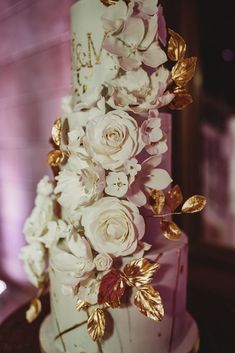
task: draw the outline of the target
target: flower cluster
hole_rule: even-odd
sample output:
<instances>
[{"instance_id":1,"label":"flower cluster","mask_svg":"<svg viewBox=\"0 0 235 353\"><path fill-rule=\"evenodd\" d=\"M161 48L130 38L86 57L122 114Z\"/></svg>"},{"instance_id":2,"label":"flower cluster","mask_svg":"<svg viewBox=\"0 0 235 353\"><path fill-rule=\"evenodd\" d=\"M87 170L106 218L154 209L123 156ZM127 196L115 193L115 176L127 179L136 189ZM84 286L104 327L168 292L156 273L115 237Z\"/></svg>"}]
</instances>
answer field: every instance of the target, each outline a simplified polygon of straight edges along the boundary
<instances>
[{"instance_id":1,"label":"flower cluster","mask_svg":"<svg viewBox=\"0 0 235 353\"><path fill-rule=\"evenodd\" d=\"M145 224L140 207L147 207L151 197L162 194L172 181L168 172L160 167L163 156L167 149L167 137L162 128L162 122L167 115L161 108L168 106L175 99L175 93L169 88L172 84L172 73L163 65L167 62L166 39L166 29L162 9L157 0L120 0L108 2L101 19L104 31L107 35L103 43L104 50L115 58L118 66L116 76L111 79L106 76L102 87L96 88L102 95L95 92L85 95L78 103L69 95L62 100L62 118L57 118L52 129L52 138L55 149L49 153L48 160L55 174L55 188L46 176L39 184L34 209L25 224L24 231L28 244L22 250L21 255L31 282L39 287L45 276L47 250L50 249L50 262L53 269L63 274L62 291L66 294L74 293L78 297L79 307L102 304L101 298L106 298L103 303L114 307L128 286L137 288L136 305L145 315L158 320L162 317L163 310L159 294L151 287L146 291L157 267L147 262L143 256L146 251L150 250L151 245L144 242ZM151 300L157 304L159 311L151 315L143 309L142 301ZM59 204L62 210L60 217L53 212L53 203ZM138 278L142 278L141 286L136 280L131 281L132 271L139 273ZM124 257L140 258L125 267ZM114 281L114 288L109 288L110 292L105 294L107 281ZM102 315L100 308L94 315ZM155 199L155 210L158 207Z\"/></svg>"}]
</instances>

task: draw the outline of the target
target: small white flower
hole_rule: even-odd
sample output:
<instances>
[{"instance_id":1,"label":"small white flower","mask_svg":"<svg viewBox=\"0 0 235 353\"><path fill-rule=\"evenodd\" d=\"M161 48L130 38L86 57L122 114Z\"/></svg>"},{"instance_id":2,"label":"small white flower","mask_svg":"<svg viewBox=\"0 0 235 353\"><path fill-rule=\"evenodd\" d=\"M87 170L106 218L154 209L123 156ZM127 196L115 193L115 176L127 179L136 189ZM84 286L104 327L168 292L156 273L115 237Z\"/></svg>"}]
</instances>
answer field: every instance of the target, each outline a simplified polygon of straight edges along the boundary
<instances>
[{"instance_id":1,"label":"small white flower","mask_svg":"<svg viewBox=\"0 0 235 353\"><path fill-rule=\"evenodd\" d=\"M126 174L132 176L130 177L135 177L135 176L141 169L141 165L139 164L137 159L135 158L131 158L133 159L128 160L125 164L124 166Z\"/></svg>"},{"instance_id":2,"label":"small white flower","mask_svg":"<svg viewBox=\"0 0 235 353\"><path fill-rule=\"evenodd\" d=\"M81 282L80 285L78 293L78 298L83 301L93 305L97 304L98 300L98 296L100 284L100 281L94 278L90 277L86 280Z\"/></svg>"},{"instance_id":3,"label":"small white flower","mask_svg":"<svg viewBox=\"0 0 235 353\"><path fill-rule=\"evenodd\" d=\"M104 253L100 253L102 254L98 254L94 259L94 263L98 271L106 271L110 269L112 265L113 261L111 257L108 254Z\"/></svg>"},{"instance_id":4,"label":"small white flower","mask_svg":"<svg viewBox=\"0 0 235 353\"><path fill-rule=\"evenodd\" d=\"M37 287L39 287L41 283L45 280L46 274L46 256L45 249L41 243L39 242L34 242L33 244L27 245L22 248L19 257L22 261L23 259L24 268L30 282Z\"/></svg>"},{"instance_id":5,"label":"small white flower","mask_svg":"<svg viewBox=\"0 0 235 353\"><path fill-rule=\"evenodd\" d=\"M110 172L106 178L106 185L105 192L109 195L111 196L122 197L125 195L128 190L128 179L125 173L123 172Z\"/></svg>"}]
</instances>

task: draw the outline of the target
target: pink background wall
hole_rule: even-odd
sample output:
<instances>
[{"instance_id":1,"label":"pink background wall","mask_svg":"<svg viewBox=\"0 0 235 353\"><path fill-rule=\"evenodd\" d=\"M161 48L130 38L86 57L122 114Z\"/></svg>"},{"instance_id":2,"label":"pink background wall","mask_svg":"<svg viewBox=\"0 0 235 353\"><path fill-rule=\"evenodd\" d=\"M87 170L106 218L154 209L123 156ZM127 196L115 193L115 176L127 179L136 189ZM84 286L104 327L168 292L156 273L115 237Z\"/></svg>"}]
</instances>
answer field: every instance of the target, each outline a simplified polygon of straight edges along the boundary
<instances>
[{"instance_id":1,"label":"pink background wall","mask_svg":"<svg viewBox=\"0 0 235 353\"><path fill-rule=\"evenodd\" d=\"M70 84L70 48L69 9L74 0L0 0L0 7L0 272L4 271L12 278L18 281L25 278L21 264L17 257L20 249L24 242L22 231L24 220L29 214L33 206L36 185L39 179L46 173L50 173L46 160L47 153L50 149L49 140L51 126L56 117L60 112L60 99L68 91Z\"/></svg>"}]
</instances>

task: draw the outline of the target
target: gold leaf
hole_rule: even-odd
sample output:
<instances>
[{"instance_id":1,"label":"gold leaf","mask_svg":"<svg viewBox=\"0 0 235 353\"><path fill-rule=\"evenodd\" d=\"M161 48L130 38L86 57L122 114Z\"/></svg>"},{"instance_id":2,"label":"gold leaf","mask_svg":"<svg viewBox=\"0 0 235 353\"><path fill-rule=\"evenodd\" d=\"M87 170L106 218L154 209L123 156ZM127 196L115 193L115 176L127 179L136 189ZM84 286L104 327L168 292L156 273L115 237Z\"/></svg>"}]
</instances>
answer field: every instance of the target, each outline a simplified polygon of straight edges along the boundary
<instances>
[{"instance_id":1,"label":"gold leaf","mask_svg":"<svg viewBox=\"0 0 235 353\"><path fill-rule=\"evenodd\" d=\"M109 6L114 4L118 2L120 0L100 0L105 6Z\"/></svg>"},{"instance_id":2,"label":"gold leaf","mask_svg":"<svg viewBox=\"0 0 235 353\"><path fill-rule=\"evenodd\" d=\"M76 305L76 310L79 311L83 309L87 309L89 307L89 303L86 302L79 299L78 298Z\"/></svg>"},{"instance_id":3,"label":"gold leaf","mask_svg":"<svg viewBox=\"0 0 235 353\"><path fill-rule=\"evenodd\" d=\"M168 43L168 55L169 59L173 61L177 61L183 59L185 55L186 51L186 44L183 38L177 33L170 29L169 28L169 33L171 36Z\"/></svg>"},{"instance_id":4,"label":"gold leaf","mask_svg":"<svg viewBox=\"0 0 235 353\"><path fill-rule=\"evenodd\" d=\"M155 214L159 215L161 214L165 204L165 196L163 192L159 190L152 190L150 194L150 204Z\"/></svg>"},{"instance_id":5,"label":"gold leaf","mask_svg":"<svg viewBox=\"0 0 235 353\"><path fill-rule=\"evenodd\" d=\"M166 197L166 203L168 207L169 207L172 212L183 202L183 197L182 192L179 186L180 185L176 185L168 191Z\"/></svg>"},{"instance_id":6,"label":"gold leaf","mask_svg":"<svg viewBox=\"0 0 235 353\"><path fill-rule=\"evenodd\" d=\"M172 101L169 105L169 108L172 110L182 110L186 108L187 106L193 102L192 96L184 89L179 89L181 90L174 90L173 92L175 95L174 99Z\"/></svg>"},{"instance_id":7,"label":"gold leaf","mask_svg":"<svg viewBox=\"0 0 235 353\"><path fill-rule=\"evenodd\" d=\"M146 286L137 291L134 301L135 304L142 314L156 321L161 321L164 315L164 310L161 298L159 292L155 291L156 290L152 287L150 286Z\"/></svg>"},{"instance_id":8,"label":"gold leaf","mask_svg":"<svg viewBox=\"0 0 235 353\"><path fill-rule=\"evenodd\" d=\"M99 309L97 309L89 315L87 326L88 330L88 332L93 341L99 341L103 336L105 332L105 319L104 310L97 308Z\"/></svg>"},{"instance_id":9,"label":"gold leaf","mask_svg":"<svg viewBox=\"0 0 235 353\"><path fill-rule=\"evenodd\" d=\"M173 68L172 69L172 78L176 85L180 87L185 87L186 84L193 78L195 71L197 59L196 57L192 57L184 59L183 59L177 62Z\"/></svg>"},{"instance_id":10,"label":"gold leaf","mask_svg":"<svg viewBox=\"0 0 235 353\"><path fill-rule=\"evenodd\" d=\"M173 221L161 220L161 223L160 223L163 234L168 240L177 240L179 239L181 235L181 231L179 227Z\"/></svg>"},{"instance_id":11,"label":"gold leaf","mask_svg":"<svg viewBox=\"0 0 235 353\"><path fill-rule=\"evenodd\" d=\"M65 160L67 156L67 153L63 151L59 150L54 150L48 153L48 164L52 167L56 167L62 164Z\"/></svg>"},{"instance_id":12,"label":"gold leaf","mask_svg":"<svg viewBox=\"0 0 235 353\"><path fill-rule=\"evenodd\" d=\"M129 286L134 286L139 287L141 286L150 284L152 282L154 274L159 268L159 264L154 262L155 263L153 263L148 260L144 258L139 258L141 259L131 261L131 262L126 265L123 270L126 282Z\"/></svg>"},{"instance_id":13,"label":"gold leaf","mask_svg":"<svg viewBox=\"0 0 235 353\"><path fill-rule=\"evenodd\" d=\"M51 135L52 133L52 138L54 142L57 146L60 146L61 142L62 132L62 124L61 119L59 116L55 121L52 128Z\"/></svg>"},{"instance_id":14,"label":"gold leaf","mask_svg":"<svg viewBox=\"0 0 235 353\"><path fill-rule=\"evenodd\" d=\"M26 320L30 323L32 323L39 315L41 313L42 307L41 301L37 298L34 298L31 302L29 309L26 312Z\"/></svg>"},{"instance_id":15,"label":"gold leaf","mask_svg":"<svg viewBox=\"0 0 235 353\"><path fill-rule=\"evenodd\" d=\"M191 197L183 204L182 208L182 212L185 213L194 213L199 212L204 209L205 205L206 205L207 201L205 197L201 195L195 195Z\"/></svg>"}]
</instances>

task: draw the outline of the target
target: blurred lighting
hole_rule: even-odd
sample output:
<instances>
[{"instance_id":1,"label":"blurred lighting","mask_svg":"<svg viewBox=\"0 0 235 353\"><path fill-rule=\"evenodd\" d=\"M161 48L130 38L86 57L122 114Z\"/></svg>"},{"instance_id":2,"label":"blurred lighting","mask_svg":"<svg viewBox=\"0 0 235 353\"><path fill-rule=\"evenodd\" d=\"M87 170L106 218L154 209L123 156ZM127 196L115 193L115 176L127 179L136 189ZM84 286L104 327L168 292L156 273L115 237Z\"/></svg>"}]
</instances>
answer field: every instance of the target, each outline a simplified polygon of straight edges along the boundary
<instances>
[{"instance_id":1,"label":"blurred lighting","mask_svg":"<svg viewBox=\"0 0 235 353\"><path fill-rule=\"evenodd\" d=\"M7 288L7 286L5 282L1 280L0 281L0 296Z\"/></svg>"},{"instance_id":2,"label":"blurred lighting","mask_svg":"<svg viewBox=\"0 0 235 353\"><path fill-rule=\"evenodd\" d=\"M224 61L229 62L233 61L234 59L234 51L230 49L224 49L221 54Z\"/></svg>"}]
</instances>

